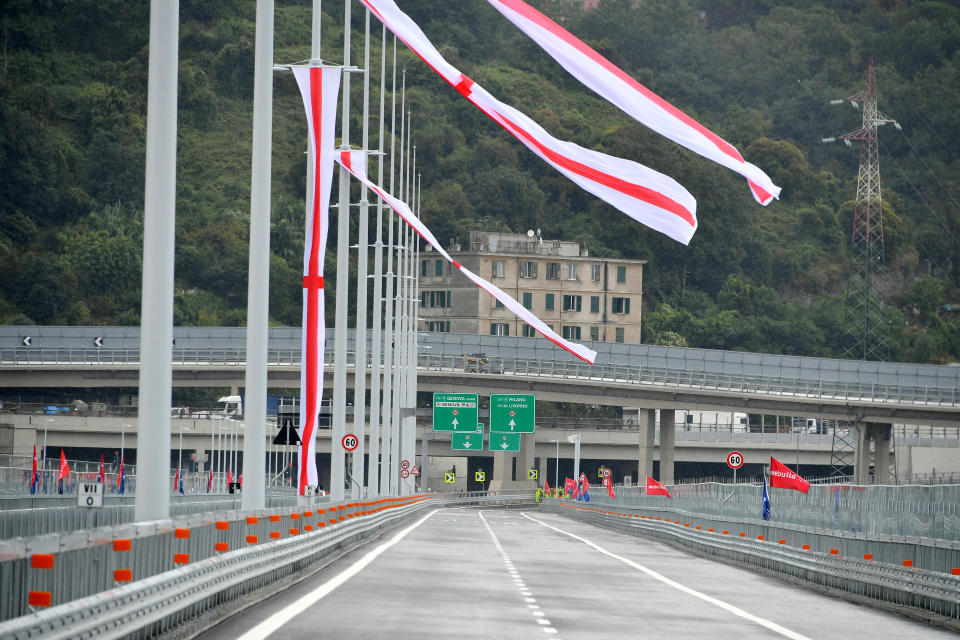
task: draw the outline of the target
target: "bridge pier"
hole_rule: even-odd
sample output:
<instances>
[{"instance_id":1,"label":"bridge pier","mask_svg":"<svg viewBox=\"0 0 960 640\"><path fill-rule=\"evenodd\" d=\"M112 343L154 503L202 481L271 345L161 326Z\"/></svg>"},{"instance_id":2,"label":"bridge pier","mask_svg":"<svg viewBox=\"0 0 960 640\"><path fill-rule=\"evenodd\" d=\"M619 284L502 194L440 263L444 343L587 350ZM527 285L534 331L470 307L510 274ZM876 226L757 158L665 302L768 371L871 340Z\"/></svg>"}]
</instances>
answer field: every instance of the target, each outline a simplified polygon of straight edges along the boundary
<instances>
[{"instance_id":1,"label":"bridge pier","mask_svg":"<svg viewBox=\"0 0 960 640\"><path fill-rule=\"evenodd\" d=\"M871 448L871 440L873 444L873 450L874 484L885 484L889 482L890 440L891 425L883 423L861 423L857 425L858 431L854 467L854 480L856 484L870 484Z\"/></svg>"},{"instance_id":2,"label":"bridge pier","mask_svg":"<svg viewBox=\"0 0 960 640\"><path fill-rule=\"evenodd\" d=\"M673 485L675 481L674 469L675 447L675 412L672 410L660 410L660 482L666 485Z\"/></svg>"},{"instance_id":3,"label":"bridge pier","mask_svg":"<svg viewBox=\"0 0 960 640\"><path fill-rule=\"evenodd\" d=\"M639 449L638 462L638 484L645 487L645 477L654 477L653 466L653 456L655 445L655 410L640 408L638 412Z\"/></svg>"}]
</instances>

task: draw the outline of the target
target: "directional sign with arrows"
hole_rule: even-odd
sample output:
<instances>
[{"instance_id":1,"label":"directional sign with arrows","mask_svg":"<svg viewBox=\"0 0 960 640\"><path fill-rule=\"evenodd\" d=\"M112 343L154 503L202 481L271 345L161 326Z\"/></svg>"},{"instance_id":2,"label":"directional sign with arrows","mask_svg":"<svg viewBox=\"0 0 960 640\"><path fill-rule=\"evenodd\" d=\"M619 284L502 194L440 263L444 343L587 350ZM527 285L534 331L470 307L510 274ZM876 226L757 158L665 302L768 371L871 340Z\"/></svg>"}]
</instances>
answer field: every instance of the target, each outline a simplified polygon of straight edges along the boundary
<instances>
[{"instance_id":1,"label":"directional sign with arrows","mask_svg":"<svg viewBox=\"0 0 960 640\"><path fill-rule=\"evenodd\" d=\"M478 423L476 432L455 432L451 434L451 446L452 450L466 450L483 451L483 425Z\"/></svg>"},{"instance_id":2,"label":"directional sign with arrows","mask_svg":"<svg viewBox=\"0 0 960 640\"><path fill-rule=\"evenodd\" d=\"M490 451L520 451L521 433L491 433L490 437L489 446Z\"/></svg>"},{"instance_id":3,"label":"directional sign with arrows","mask_svg":"<svg viewBox=\"0 0 960 640\"><path fill-rule=\"evenodd\" d=\"M490 394L490 432L527 433L533 433L535 429L535 396L531 394Z\"/></svg>"},{"instance_id":4,"label":"directional sign with arrows","mask_svg":"<svg viewBox=\"0 0 960 640\"><path fill-rule=\"evenodd\" d=\"M283 421L283 422L277 435L273 440L273 444L282 445L292 445L299 444L301 440L291 418Z\"/></svg>"},{"instance_id":5,"label":"directional sign with arrows","mask_svg":"<svg viewBox=\"0 0 960 640\"><path fill-rule=\"evenodd\" d=\"M94 345L98 348L102 348L103 346L103 337L101 336L96 336L94 339Z\"/></svg>"},{"instance_id":6,"label":"directional sign with arrows","mask_svg":"<svg viewBox=\"0 0 960 640\"><path fill-rule=\"evenodd\" d=\"M455 431L476 432L478 419L478 394L433 393L433 430L438 431Z\"/></svg>"}]
</instances>

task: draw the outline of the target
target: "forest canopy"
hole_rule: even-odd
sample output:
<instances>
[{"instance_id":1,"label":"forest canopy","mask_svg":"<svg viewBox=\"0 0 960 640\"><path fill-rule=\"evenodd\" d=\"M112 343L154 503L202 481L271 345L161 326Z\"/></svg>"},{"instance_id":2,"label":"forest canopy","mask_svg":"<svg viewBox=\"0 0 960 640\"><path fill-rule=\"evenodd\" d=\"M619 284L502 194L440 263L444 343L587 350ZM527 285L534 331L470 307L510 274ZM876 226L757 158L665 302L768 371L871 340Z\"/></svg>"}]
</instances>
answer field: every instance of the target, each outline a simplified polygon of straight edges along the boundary
<instances>
[{"instance_id":1,"label":"forest canopy","mask_svg":"<svg viewBox=\"0 0 960 640\"><path fill-rule=\"evenodd\" d=\"M586 89L483 0L398 1L450 61L502 99L530 115L558 138L642 163L676 179L698 199L699 228L688 248L638 224L569 182L476 110L401 44L397 49L398 68L406 71L406 104L412 115L424 219L443 242L478 229L542 230L543 237L577 241L594 255L645 259L644 342L839 358L844 353L844 297L853 255L851 236L857 189L859 145L821 144L821 140L860 129L862 112L848 103L829 104L863 90L869 58L875 63L880 110L901 125L879 129L883 194L885 334L893 360L942 363L960 360L960 117L960 8L955 3L860 0L600 0L593 9L576 0L533 0L535 5L645 85L728 140L784 190L768 208L755 204L742 178L653 133ZM3 324L136 324L140 301L149 3L114 0L5 0L0 7L0 318ZM175 324L242 326L246 312L255 1L184 0L180 3ZM306 134L300 98L290 73L274 74L274 98L270 316L273 324L297 326L300 321ZM288 64L310 58L310 1L276 2L275 61ZM343 4L325 2L322 39L324 60L342 62ZM371 105L379 105L380 25L373 19ZM356 4L353 13L352 61L362 61L364 11ZM327 253L328 295L334 295L335 249ZM352 105L363 102L360 75L351 82ZM351 113L351 131L360 132L361 112ZM371 147L379 144L374 120Z\"/></svg>"}]
</instances>

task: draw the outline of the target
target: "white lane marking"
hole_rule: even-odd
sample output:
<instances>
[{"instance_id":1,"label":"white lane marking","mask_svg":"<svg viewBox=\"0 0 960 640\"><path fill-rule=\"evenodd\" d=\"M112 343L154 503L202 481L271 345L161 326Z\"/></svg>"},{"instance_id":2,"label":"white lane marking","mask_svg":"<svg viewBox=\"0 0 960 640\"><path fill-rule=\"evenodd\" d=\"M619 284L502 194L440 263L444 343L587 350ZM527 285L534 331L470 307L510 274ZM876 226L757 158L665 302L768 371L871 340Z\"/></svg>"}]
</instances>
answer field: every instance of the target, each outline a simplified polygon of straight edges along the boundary
<instances>
[{"instance_id":1,"label":"white lane marking","mask_svg":"<svg viewBox=\"0 0 960 640\"><path fill-rule=\"evenodd\" d=\"M400 531L392 538L369 552L352 565L317 588L260 623L241 636L237 640L261 640L266 638L292 619L356 575L381 554L399 542L407 535L440 510L434 510L429 513L412 525Z\"/></svg>"},{"instance_id":2,"label":"white lane marking","mask_svg":"<svg viewBox=\"0 0 960 640\"><path fill-rule=\"evenodd\" d=\"M495 547L501 554L503 559L514 582L518 587L522 596L525 596L525 602L536 602L531 593L523 581L519 577L519 572L515 569L513 565L492 528L487 521L482 511L479 511L479 516L492 539ZM549 627L550 622L542 616L546 616L537 604L527 604L536 622L541 625L547 625L539 627L548 633L557 633L556 629Z\"/></svg>"},{"instance_id":3,"label":"white lane marking","mask_svg":"<svg viewBox=\"0 0 960 640\"><path fill-rule=\"evenodd\" d=\"M693 589L677 582L657 572L631 560L613 553L582 537L560 529L522 513L523 516L545 527L575 539L603 554L630 566L667 585L687 594L717 606L733 614L771 630L792 640L811 640L810 638L786 628L776 623L752 614L733 605Z\"/></svg>"}]
</instances>

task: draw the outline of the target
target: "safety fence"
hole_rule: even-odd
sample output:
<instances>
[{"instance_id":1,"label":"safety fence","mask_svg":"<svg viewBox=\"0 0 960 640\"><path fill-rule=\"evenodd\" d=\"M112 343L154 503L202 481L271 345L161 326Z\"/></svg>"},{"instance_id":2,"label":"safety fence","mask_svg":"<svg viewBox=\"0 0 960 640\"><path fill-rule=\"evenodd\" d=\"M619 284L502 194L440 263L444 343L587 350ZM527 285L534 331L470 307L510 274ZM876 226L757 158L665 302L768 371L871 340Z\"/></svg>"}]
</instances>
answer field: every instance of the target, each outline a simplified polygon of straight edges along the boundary
<instances>
[{"instance_id":1,"label":"safety fence","mask_svg":"<svg viewBox=\"0 0 960 640\"><path fill-rule=\"evenodd\" d=\"M631 506L603 501L584 503L552 498L545 501L543 509L569 517L635 535L661 539L699 553L772 571L845 594L854 600L897 610L907 607L929 614L934 622L960 631L960 544L948 541L851 533L751 519L694 514L680 509Z\"/></svg>"},{"instance_id":2,"label":"safety fence","mask_svg":"<svg viewBox=\"0 0 960 640\"><path fill-rule=\"evenodd\" d=\"M409 496L282 509L212 512L163 520L0 542L0 619L10 621L0 625L0 637L51 637L84 635L76 625L81 617L98 630L112 628L108 619L96 620L105 615L119 623L143 616L142 606L153 615L160 592L169 591L172 599L163 606L186 607L193 614L224 599L268 582L263 576L280 577L353 540L358 540L437 499L432 493ZM184 588L199 596L184 600Z\"/></svg>"},{"instance_id":3,"label":"safety fence","mask_svg":"<svg viewBox=\"0 0 960 640\"><path fill-rule=\"evenodd\" d=\"M807 494L792 490L767 488L771 504L771 517L774 522L860 534L936 539L943 541L960 541L960 485L903 486L873 485L829 484L811 486ZM671 498L645 495L645 486L615 487L616 499L610 502L619 505L660 509L679 509L688 513L737 518L757 518L761 516L763 488L760 484L740 484L703 483L670 486ZM600 497L600 489L592 492L592 498Z\"/></svg>"}]
</instances>

